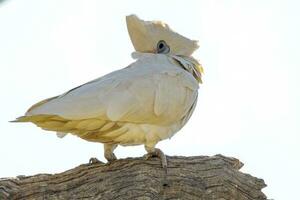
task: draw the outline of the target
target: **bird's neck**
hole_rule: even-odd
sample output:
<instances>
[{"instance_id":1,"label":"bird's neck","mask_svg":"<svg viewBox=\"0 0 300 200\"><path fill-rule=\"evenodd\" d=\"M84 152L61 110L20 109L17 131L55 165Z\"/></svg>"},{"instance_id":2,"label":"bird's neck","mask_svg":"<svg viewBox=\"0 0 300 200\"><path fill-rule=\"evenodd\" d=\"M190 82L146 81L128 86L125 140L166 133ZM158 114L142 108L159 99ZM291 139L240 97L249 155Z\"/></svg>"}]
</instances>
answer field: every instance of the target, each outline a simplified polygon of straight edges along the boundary
<instances>
[{"instance_id":1,"label":"bird's neck","mask_svg":"<svg viewBox=\"0 0 300 200\"><path fill-rule=\"evenodd\" d=\"M179 55L172 55L171 57L185 70L192 74L196 80L200 83L202 83L202 79L201 78L203 73L203 69L201 64L195 59L192 57L185 56Z\"/></svg>"},{"instance_id":2,"label":"bird's neck","mask_svg":"<svg viewBox=\"0 0 300 200\"><path fill-rule=\"evenodd\" d=\"M190 56L177 55L167 54L156 54L159 55L164 55L171 59L176 64L180 67L192 74L195 79L200 83L202 83L202 79L201 78L203 73L203 69L201 64L194 58ZM151 56L156 55L152 53L138 52L133 52L132 54L132 58L135 59L145 58Z\"/></svg>"}]
</instances>

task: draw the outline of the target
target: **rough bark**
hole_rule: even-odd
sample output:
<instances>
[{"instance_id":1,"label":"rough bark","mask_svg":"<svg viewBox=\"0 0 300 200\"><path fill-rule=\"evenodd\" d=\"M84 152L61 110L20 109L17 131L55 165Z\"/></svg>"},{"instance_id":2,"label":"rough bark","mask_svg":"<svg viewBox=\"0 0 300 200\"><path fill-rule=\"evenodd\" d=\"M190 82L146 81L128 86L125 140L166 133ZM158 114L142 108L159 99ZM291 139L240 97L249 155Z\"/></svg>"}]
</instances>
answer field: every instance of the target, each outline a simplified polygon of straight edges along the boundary
<instances>
[{"instance_id":1,"label":"rough bark","mask_svg":"<svg viewBox=\"0 0 300 200\"><path fill-rule=\"evenodd\" d=\"M0 199L102 199L106 200L111 199L117 200L132 199L147 200L154 199L158 200L165 199L201 199L206 200L215 199L246 200L253 199L257 200L266 199L266 196L260 190L266 186L263 180L241 172L239 170L243 165L240 161L234 158L225 157L221 155L209 156L184 157L168 157L168 174L161 167L160 160L156 158L152 158L147 161L141 158L130 158L118 160L108 164L101 163L93 164L84 164L70 170L57 174L40 174L32 176L19 176L16 178L4 178L0 179Z\"/></svg>"}]
</instances>

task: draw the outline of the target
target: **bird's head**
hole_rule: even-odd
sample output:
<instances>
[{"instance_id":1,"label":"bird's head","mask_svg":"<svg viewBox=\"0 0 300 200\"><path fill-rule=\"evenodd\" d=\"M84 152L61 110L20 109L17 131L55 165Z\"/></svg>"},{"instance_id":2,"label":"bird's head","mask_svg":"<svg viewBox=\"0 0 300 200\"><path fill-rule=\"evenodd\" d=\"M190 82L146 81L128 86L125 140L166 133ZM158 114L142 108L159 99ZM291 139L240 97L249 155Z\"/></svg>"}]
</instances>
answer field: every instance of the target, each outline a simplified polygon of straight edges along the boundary
<instances>
[{"instance_id":1,"label":"bird's head","mask_svg":"<svg viewBox=\"0 0 300 200\"><path fill-rule=\"evenodd\" d=\"M126 17L127 26L130 37L134 47L136 51L146 53L168 53L176 55L189 56L199 47L197 41L189 39L175 32L166 24L162 22L158 21L145 21L140 19L135 15L130 15Z\"/></svg>"}]
</instances>

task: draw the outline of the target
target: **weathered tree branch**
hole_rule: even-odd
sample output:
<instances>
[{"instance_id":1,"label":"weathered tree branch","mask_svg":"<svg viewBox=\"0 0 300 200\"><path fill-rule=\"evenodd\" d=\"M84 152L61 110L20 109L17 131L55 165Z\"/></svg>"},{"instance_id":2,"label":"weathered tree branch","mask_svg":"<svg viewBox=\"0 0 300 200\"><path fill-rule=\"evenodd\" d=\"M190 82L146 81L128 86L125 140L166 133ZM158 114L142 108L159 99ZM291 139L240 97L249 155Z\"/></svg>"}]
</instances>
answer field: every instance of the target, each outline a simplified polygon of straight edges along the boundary
<instances>
[{"instance_id":1,"label":"weathered tree branch","mask_svg":"<svg viewBox=\"0 0 300 200\"><path fill-rule=\"evenodd\" d=\"M50 174L40 174L26 177L10 178L0 179L0 199L102 199L106 200L111 199L117 200L132 199L147 200L154 199L158 200L165 199L201 199L206 200L215 199L246 200L253 199L257 200L266 199L266 196L260 190L266 186L262 179L258 179L247 174L241 173L239 170L243 165L240 161L234 158L230 158L219 155L209 157L205 156L189 157L168 157L168 175L161 167L160 160L154 158L147 161L141 158L130 158L118 160L110 164L98 163L100 164L84 164L62 173L52 175Z\"/></svg>"}]
</instances>

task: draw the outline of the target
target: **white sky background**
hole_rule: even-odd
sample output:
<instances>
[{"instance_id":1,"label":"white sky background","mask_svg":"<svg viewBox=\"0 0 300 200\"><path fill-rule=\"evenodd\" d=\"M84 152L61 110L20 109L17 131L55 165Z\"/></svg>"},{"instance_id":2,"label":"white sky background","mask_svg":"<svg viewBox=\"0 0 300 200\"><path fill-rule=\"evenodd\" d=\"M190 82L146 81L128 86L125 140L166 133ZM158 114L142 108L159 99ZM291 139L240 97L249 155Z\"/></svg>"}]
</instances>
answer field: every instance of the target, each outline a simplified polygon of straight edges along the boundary
<instances>
[{"instance_id":1,"label":"white sky background","mask_svg":"<svg viewBox=\"0 0 300 200\"><path fill-rule=\"evenodd\" d=\"M216 0L204 1L153 1L120 1L72 0L8 0L0 4L0 89L1 93L0 116L0 177L60 172L87 162L91 156L104 160L102 145L87 142L71 135L59 140L54 134L42 130L31 124L15 124L7 122L24 114L27 108L38 101L64 92L74 87L112 71L124 67L133 62L130 55L133 50L126 28L125 16L134 13L146 20L164 20L176 31L200 42L200 48L193 56L199 58L205 69L204 82L200 89L198 105L189 123L176 135L170 140L161 142L158 146L168 155L208 155L221 154L238 158L246 164L241 170L264 179L268 186L264 191L271 199L295 199L299 187L300 149L300 81L298 77L300 72L299 49L300 24L299 3L295 1L220 1ZM118 157L141 156L146 152L141 147L118 147L115 152Z\"/></svg>"}]
</instances>

